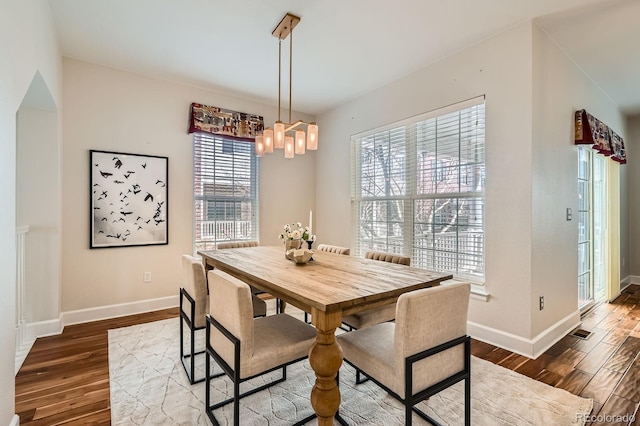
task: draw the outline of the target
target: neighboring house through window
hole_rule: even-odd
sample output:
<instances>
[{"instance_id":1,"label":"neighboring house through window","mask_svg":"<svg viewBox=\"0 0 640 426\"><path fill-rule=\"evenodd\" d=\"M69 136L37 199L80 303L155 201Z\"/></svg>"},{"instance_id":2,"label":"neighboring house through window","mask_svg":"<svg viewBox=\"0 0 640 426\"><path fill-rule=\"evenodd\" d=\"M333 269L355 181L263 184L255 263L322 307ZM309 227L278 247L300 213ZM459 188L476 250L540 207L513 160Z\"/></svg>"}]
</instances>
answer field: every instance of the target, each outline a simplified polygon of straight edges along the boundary
<instances>
[{"instance_id":1,"label":"neighboring house through window","mask_svg":"<svg viewBox=\"0 0 640 426\"><path fill-rule=\"evenodd\" d=\"M238 141L223 137L204 133L194 133L194 251L216 249L216 242L227 241L258 240L258 166L253 142Z\"/></svg>"}]
</instances>

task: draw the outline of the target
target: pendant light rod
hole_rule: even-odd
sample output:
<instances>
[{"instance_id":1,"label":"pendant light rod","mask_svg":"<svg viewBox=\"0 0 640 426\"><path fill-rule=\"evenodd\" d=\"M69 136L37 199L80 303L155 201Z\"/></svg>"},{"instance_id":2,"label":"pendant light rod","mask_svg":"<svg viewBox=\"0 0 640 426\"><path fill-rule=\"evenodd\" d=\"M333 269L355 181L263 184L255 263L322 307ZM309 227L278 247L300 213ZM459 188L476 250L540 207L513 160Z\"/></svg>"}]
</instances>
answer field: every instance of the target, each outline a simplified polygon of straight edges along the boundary
<instances>
[{"instance_id":1,"label":"pendant light rod","mask_svg":"<svg viewBox=\"0 0 640 426\"><path fill-rule=\"evenodd\" d=\"M278 53L279 51L278 68L278 121L282 120L281 119L281 66L281 47L282 39L279 39L279 46Z\"/></svg>"},{"instance_id":2,"label":"pendant light rod","mask_svg":"<svg viewBox=\"0 0 640 426\"><path fill-rule=\"evenodd\" d=\"M289 112L288 123L291 123L292 119L291 120L292 106L292 56L293 34L293 29L292 27L290 34L290 40L289 47L290 45L289 60Z\"/></svg>"}]
</instances>

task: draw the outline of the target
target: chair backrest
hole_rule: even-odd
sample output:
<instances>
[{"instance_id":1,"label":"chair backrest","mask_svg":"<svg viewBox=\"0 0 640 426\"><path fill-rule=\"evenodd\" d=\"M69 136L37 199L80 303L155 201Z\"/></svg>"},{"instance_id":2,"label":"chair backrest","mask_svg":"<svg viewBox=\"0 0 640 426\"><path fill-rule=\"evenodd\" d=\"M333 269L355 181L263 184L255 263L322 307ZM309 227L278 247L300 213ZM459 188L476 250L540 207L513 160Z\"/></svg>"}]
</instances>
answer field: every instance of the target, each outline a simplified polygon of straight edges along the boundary
<instances>
[{"instance_id":1,"label":"chair backrest","mask_svg":"<svg viewBox=\"0 0 640 426\"><path fill-rule=\"evenodd\" d=\"M398 380L404 383L404 359L410 356L467 334L467 316L470 293L470 283L463 282L449 285L442 285L406 293L399 297L396 309L395 338L395 366ZM427 367L418 374L414 374L414 389L423 388L455 372L464 361L462 347L458 346L422 361Z\"/></svg>"},{"instance_id":2,"label":"chair backrest","mask_svg":"<svg viewBox=\"0 0 640 426\"><path fill-rule=\"evenodd\" d=\"M231 242L221 242L217 244L217 249L242 248L245 247L255 247L259 245L258 241L233 241Z\"/></svg>"},{"instance_id":3,"label":"chair backrest","mask_svg":"<svg viewBox=\"0 0 640 426\"><path fill-rule=\"evenodd\" d=\"M250 289L248 285L226 273L219 270L211 270L208 274L211 295L210 300L210 315L241 341L240 362L241 371L247 367L253 354L254 338L254 327L252 298ZM230 366L234 365L234 345L216 329L211 326L210 339L211 345Z\"/></svg>"},{"instance_id":4,"label":"chair backrest","mask_svg":"<svg viewBox=\"0 0 640 426\"><path fill-rule=\"evenodd\" d=\"M366 259L370 259L406 265L410 267L410 257L400 255L391 253L380 252L374 251L367 251L364 256Z\"/></svg>"},{"instance_id":5,"label":"chair backrest","mask_svg":"<svg viewBox=\"0 0 640 426\"><path fill-rule=\"evenodd\" d=\"M349 255L350 253L350 248L348 248L337 246L325 244L320 244L317 246L317 250L327 252L335 253L345 255Z\"/></svg>"},{"instance_id":6,"label":"chair backrest","mask_svg":"<svg viewBox=\"0 0 640 426\"><path fill-rule=\"evenodd\" d=\"M204 326L206 322L205 315L209 310L209 299L207 293L207 282L204 267L200 260L190 255L182 255L183 286L195 302L195 317L192 319L194 326L198 328ZM183 304L183 309L188 315L190 312L190 305L188 301Z\"/></svg>"}]
</instances>

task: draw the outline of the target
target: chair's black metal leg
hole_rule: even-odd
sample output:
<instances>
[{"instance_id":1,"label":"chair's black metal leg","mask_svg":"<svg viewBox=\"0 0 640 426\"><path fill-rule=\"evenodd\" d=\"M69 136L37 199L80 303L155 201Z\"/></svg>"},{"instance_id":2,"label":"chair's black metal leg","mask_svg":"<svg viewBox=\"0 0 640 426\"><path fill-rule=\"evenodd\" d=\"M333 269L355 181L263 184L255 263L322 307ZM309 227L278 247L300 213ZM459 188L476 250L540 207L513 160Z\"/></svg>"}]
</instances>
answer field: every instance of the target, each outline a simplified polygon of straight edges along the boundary
<instances>
[{"instance_id":1,"label":"chair's black metal leg","mask_svg":"<svg viewBox=\"0 0 640 426\"><path fill-rule=\"evenodd\" d=\"M195 332L194 327L190 329L191 342L190 346L191 354L191 364L190 368L191 374L189 379L192 385L195 381Z\"/></svg>"},{"instance_id":2,"label":"chair's black metal leg","mask_svg":"<svg viewBox=\"0 0 640 426\"><path fill-rule=\"evenodd\" d=\"M210 357L209 353L205 353L205 360L206 364L205 373L205 408L209 416L210 406Z\"/></svg>"},{"instance_id":3,"label":"chair's black metal leg","mask_svg":"<svg viewBox=\"0 0 640 426\"><path fill-rule=\"evenodd\" d=\"M471 381L469 376L465 380L465 426L470 426L471 424Z\"/></svg>"},{"instance_id":4,"label":"chair's black metal leg","mask_svg":"<svg viewBox=\"0 0 640 426\"><path fill-rule=\"evenodd\" d=\"M357 369L356 370L356 384L361 384L367 382L369 379L361 370ZM360 377L364 377L364 379L362 378Z\"/></svg>"},{"instance_id":5,"label":"chair's black metal leg","mask_svg":"<svg viewBox=\"0 0 640 426\"><path fill-rule=\"evenodd\" d=\"M234 383L234 426L239 426L239 402L240 398L239 393L239 381L235 380Z\"/></svg>"}]
</instances>

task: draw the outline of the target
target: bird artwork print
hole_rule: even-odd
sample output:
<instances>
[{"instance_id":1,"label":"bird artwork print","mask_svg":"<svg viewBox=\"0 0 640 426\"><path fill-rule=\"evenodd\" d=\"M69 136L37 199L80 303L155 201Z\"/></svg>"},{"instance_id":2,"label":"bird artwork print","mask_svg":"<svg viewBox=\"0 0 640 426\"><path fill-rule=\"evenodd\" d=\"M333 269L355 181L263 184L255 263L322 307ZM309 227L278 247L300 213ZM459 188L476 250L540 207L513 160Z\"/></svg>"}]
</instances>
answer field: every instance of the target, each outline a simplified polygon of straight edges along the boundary
<instances>
[{"instance_id":1,"label":"bird artwork print","mask_svg":"<svg viewBox=\"0 0 640 426\"><path fill-rule=\"evenodd\" d=\"M91 248L156 244L168 244L167 202L168 192L168 158L133 154L127 154L99 151L91 151L91 189L90 193L92 218L91 227Z\"/></svg>"}]
</instances>

